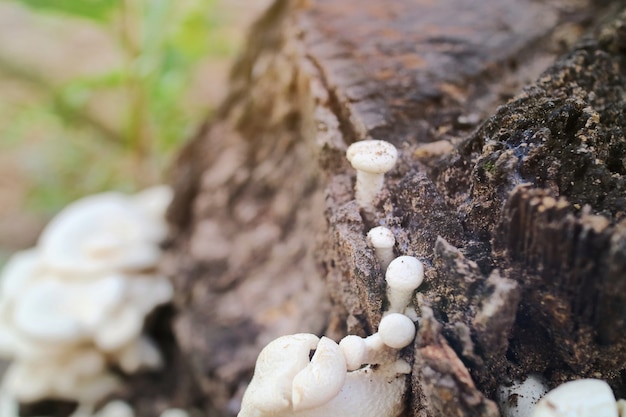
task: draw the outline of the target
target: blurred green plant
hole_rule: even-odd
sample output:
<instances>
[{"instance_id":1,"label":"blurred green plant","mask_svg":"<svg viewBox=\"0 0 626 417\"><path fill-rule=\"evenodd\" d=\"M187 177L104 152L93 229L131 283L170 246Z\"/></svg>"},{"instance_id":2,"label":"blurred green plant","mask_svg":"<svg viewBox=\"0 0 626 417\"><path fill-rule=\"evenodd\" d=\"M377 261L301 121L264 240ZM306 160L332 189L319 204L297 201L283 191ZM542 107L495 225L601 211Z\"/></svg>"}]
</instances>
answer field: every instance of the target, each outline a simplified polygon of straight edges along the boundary
<instances>
[{"instance_id":1,"label":"blurred green plant","mask_svg":"<svg viewBox=\"0 0 626 417\"><path fill-rule=\"evenodd\" d=\"M27 67L0 56L0 73L30 85L37 90L39 99L8 109L0 117L5 119L0 134L5 145L19 143L37 127L46 129L49 137L44 148L37 151L39 158L30 154L28 163L36 182L32 202L36 209L53 212L78 196L107 189L122 189L131 190L159 181L172 153L210 111L208 107L191 109L184 100L190 92L192 76L200 63L207 58L230 56L238 46L225 29L225 21L216 0L12 0L27 6L36 13L68 21L78 19L105 30L116 42L123 58L118 67L96 74L74 78L60 84ZM93 101L107 93L118 95L116 120L105 122L93 108ZM6 104L0 100L0 110L5 110Z\"/></svg>"}]
</instances>

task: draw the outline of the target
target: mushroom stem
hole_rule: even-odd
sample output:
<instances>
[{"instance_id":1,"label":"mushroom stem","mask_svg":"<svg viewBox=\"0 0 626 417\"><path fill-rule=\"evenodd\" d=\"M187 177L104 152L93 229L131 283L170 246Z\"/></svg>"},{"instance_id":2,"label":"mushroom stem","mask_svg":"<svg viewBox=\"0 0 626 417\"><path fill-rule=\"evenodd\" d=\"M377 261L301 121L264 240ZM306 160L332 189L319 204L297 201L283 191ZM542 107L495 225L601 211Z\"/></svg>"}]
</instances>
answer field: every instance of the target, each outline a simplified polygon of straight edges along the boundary
<instances>
[{"instance_id":1,"label":"mushroom stem","mask_svg":"<svg viewBox=\"0 0 626 417\"><path fill-rule=\"evenodd\" d=\"M355 192L356 194L356 200L359 207L370 209L373 209L373 202L375 198L382 189L384 180L384 174L372 173L361 171L357 171L356 188Z\"/></svg>"}]
</instances>

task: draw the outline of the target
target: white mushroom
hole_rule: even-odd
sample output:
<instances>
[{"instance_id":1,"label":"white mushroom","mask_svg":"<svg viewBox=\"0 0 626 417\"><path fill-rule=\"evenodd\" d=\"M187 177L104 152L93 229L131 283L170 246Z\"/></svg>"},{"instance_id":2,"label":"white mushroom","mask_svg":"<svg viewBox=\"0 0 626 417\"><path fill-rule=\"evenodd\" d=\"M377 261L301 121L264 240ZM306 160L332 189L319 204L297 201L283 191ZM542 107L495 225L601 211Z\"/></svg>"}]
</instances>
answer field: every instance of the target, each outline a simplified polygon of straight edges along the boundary
<instances>
[{"instance_id":1,"label":"white mushroom","mask_svg":"<svg viewBox=\"0 0 626 417\"><path fill-rule=\"evenodd\" d=\"M304 410L320 406L329 401L339 393L345 381L347 369L346 362L337 343L326 337L322 337L319 342L310 363L294 377L292 385L292 406L295 411Z\"/></svg>"},{"instance_id":2,"label":"white mushroom","mask_svg":"<svg viewBox=\"0 0 626 417\"><path fill-rule=\"evenodd\" d=\"M280 337L271 342L262 350L257 359L253 377L242 399L242 407L238 417L252 417L277 415L291 408L292 396L292 383L295 375L309 364L309 353L316 348L319 338L314 334L298 334Z\"/></svg>"},{"instance_id":3,"label":"white mushroom","mask_svg":"<svg viewBox=\"0 0 626 417\"><path fill-rule=\"evenodd\" d=\"M404 313L411 300L414 290L420 286L424 278L424 272L422 263L417 258L409 256L400 256L392 261L389 265L386 272L387 294L389 305L388 313Z\"/></svg>"},{"instance_id":4,"label":"white mushroom","mask_svg":"<svg viewBox=\"0 0 626 417\"><path fill-rule=\"evenodd\" d=\"M530 417L533 409L538 401L542 397L548 392L548 388L546 380L540 375L535 374L531 374L522 382L517 381L510 385L502 385L498 388L497 397L500 408L502 413L502 417Z\"/></svg>"},{"instance_id":5,"label":"white mushroom","mask_svg":"<svg viewBox=\"0 0 626 417\"><path fill-rule=\"evenodd\" d=\"M382 226L378 226L370 230L367 235L367 240L375 250L375 253L380 265L381 270L385 271L390 263L394 258L393 248L395 244L395 238L390 229Z\"/></svg>"},{"instance_id":6,"label":"white mushroom","mask_svg":"<svg viewBox=\"0 0 626 417\"><path fill-rule=\"evenodd\" d=\"M165 237L167 230L165 223L161 220L157 221L131 202L129 198L121 194L112 192L87 197L70 204L49 223L40 236L39 243L43 263L47 266L70 276L87 278L98 272L140 270L153 267L161 254L157 244Z\"/></svg>"},{"instance_id":7,"label":"white mushroom","mask_svg":"<svg viewBox=\"0 0 626 417\"><path fill-rule=\"evenodd\" d=\"M153 273L161 253L159 245L168 230L163 216L173 194L168 187L154 187L134 196L127 196L117 193L107 193L85 198L70 205L52 220L41 235L38 247L16 254L9 262L0 277L0 355L14 359L3 379L3 391L13 399L29 402L47 399L65 399L79 402L73 417L91 417L96 404L118 387L120 382L109 370L110 365L116 365L129 374L144 369L154 369L162 366L162 357L155 344L142 333L145 317L158 305L169 301L174 293L168 278ZM108 414L123 415L118 408Z\"/></svg>"},{"instance_id":8,"label":"white mushroom","mask_svg":"<svg viewBox=\"0 0 626 417\"><path fill-rule=\"evenodd\" d=\"M87 349L76 349L65 352L65 356L55 357L33 361L13 361L7 370L3 382L3 387L9 395L21 402L32 402L47 398L74 400L86 405L94 405L119 387L119 380L110 373L98 371L103 364L96 358L100 353Z\"/></svg>"},{"instance_id":9,"label":"white mushroom","mask_svg":"<svg viewBox=\"0 0 626 417\"><path fill-rule=\"evenodd\" d=\"M393 145L388 142L380 140L364 140L352 144L347 148L346 156L353 168L357 170L356 193L356 199L359 207L371 211L373 210L373 202L375 198L381 190L383 185L384 174L393 168L397 160L397 150Z\"/></svg>"},{"instance_id":10,"label":"white mushroom","mask_svg":"<svg viewBox=\"0 0 626 417\"><path fill-rule=\"evenodd\" d=\"M121 300L124 288L124 280L119 276L111 275L91 281L69 282L52 277L45 278L31 285L16 302L14 313L14 321L17 328L29 336L40 340L57 341L68 341L79 340L86 337L102 324L106 317Z\"/></svg>"},{"instance_id":11,"label":"white mushroom","mask_svg":"<svg viewBox=\"0 0 626 417\"><path fill-rule=\"evenodd\" d=\"M394 313L383 316L379 325L378 332L382 341L385 345L395 349L401 349L409 345L415 337L416 331L414 323L410 318L403 314Z\"/></svg>"},{"instance_id":12,"label":"white mushroom","mask_svg":"<svg viewBox=\"0 0 626 417\"><path fill-rule=\"evenodd\" d=\"M252 381L245 392L239 417L318 417L341 416L378 417L395 417L401 413L406 382L404 375L410 372L410 366L393 355L388 356L388 360L374 367L369 365L347 373L345 355L349 350L348 346L351 342L346 342L342 348L328 338L321 339L309 365L308 360L309 350L314 348L315 335L300 335L282 337L269 344L260 354ZM289 386L293 387L293 401L289 401L285 391ZM376 349L388 349L378 340ZM293 375L294 370L302 368L297 374Z\"/></svg>"},{"instance_id":13,"label":"white mushroom","mask_svg":"<svg viewBox=\"0 0 626 417\"><path fill-rule=\"evenodd\" d=\"M559 386L547 394L538 402L533 411L532 417L618 417L618 410L616 401L610 386L604 381L596 379L583 379L568 382Z\"/></svg>"},{"instance_id":14,"label":"white mushroom","mask_svg":"<svg viewBox=\"0 0 626 417\"><path fill-rule=\"evenodd\" d=\"M340 340L339 346L346 362L347 370L353 371L359 368L366 363L367 351L367 347L364 339L355 335L349 335Z\"/></svg>"}]
</instances>

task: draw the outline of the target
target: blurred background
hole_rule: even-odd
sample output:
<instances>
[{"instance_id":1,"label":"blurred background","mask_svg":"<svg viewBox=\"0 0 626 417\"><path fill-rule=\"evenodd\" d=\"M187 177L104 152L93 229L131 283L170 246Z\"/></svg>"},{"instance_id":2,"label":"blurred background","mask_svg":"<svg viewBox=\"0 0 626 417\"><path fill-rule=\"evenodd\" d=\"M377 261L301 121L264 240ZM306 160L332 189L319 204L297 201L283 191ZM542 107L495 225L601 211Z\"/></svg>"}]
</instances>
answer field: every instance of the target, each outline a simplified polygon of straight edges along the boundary
<instances>
[{"instance_id":1,"label":"blurred background","mask_svg":"<svg viewBox=\"0 0 626 417\"><path fill-rule=\"evenodd\" d=\"M131 192L162 181L177 149L214 110L226 93L229 67L245 40L246 29L268 4L270 0L1 0L0 5L0 267L13 252L33 245L42 227L54 213L78 197L112 189Z\"/></svg>"}]
</instances>

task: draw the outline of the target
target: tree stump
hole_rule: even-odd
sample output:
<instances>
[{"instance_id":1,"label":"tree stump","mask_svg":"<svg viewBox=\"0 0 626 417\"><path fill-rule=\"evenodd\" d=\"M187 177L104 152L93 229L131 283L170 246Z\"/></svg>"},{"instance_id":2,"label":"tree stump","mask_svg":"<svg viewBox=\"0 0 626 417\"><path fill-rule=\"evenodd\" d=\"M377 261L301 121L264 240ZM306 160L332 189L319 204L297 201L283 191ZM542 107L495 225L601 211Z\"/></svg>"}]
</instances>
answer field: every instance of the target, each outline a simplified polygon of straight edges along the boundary
<instances>
[{"instance_id":1,"label":"tree stump","mask_svg":"<svg viewBox=\"0 0 626 417\"><path fill-rule=\"evenodd\" d=\"M163 268L173 277L176 287L174 333L181 353L179 360L180 400L211 416L235 415L259 350L278 335L300 332L326 334L337 339L349 333L364 336L376 330L384 303L384 275L364 237L376 225L385 225L396 234L396 255L416 255L426 265L426 283L414 299L420 321L417 339L405 354L412 362L406 416L500 416L494 400L497 386L539 372L553 385L578 377L606 378L618 395L626 396L626 194L626 14L617 2L505 0L462 1L278 0L251 30L248 46L233 71L229 96L216 116L181 153L172 176L176 194L169 216L173 231ZM354 200L355 173L344 157L348 144L367 138L384 139L399 148L400 160L387 176L374 213L361 213Z\"/></svg>"}]
</instances>

